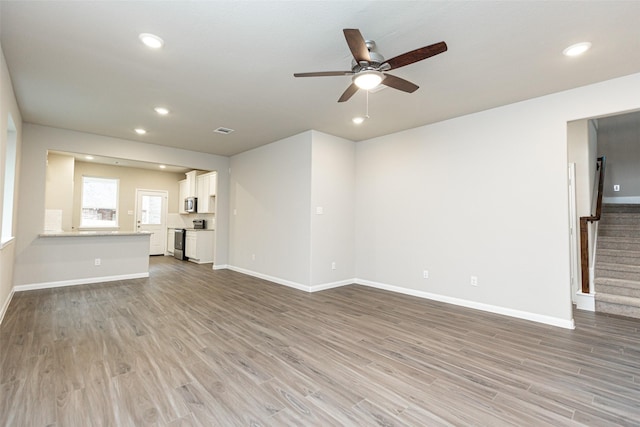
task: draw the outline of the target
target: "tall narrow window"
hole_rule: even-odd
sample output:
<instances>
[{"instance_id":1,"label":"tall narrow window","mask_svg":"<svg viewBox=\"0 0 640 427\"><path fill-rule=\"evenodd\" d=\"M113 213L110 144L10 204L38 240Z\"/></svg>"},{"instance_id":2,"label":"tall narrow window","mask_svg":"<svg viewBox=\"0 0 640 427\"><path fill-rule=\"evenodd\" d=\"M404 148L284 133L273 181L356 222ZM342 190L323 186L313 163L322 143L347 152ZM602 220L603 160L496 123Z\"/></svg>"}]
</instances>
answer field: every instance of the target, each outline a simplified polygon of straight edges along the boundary
<instances>
[{"instance_id":1,"label":"tall narrow window","mask_svg":"<svg viewBox=\"0 0 640 427\"><path fill-rule=\"evenodd\" d=\"M91 177L83 176L82 189L82 203L81 222L80 227L89 228L118 227L117 205L118 197L118 179Z\"/></svg>"},{"instance_id":2,"label":"tall narrow window","mask_svg":"<svg viewBox=\"0 0 640 427\"><path fill-rule=\"evenodd\" d=\"M2 217L1 244L4 244L13 238L13 222L14 200L16 165L17 135L16 129L11 115L9 114L8 119L8 123L6 143L4 175L4 186L2 206Z\"/></svg>"}]
</instances>

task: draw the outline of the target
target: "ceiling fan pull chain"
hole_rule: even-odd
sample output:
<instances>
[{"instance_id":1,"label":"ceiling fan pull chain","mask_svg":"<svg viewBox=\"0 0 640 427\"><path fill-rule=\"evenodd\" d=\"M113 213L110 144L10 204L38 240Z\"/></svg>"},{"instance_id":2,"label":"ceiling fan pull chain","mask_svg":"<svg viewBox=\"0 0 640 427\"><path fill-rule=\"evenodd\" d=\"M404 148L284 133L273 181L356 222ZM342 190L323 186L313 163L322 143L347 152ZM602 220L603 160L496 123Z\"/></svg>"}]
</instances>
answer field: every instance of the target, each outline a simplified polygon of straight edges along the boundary
<instances>
[{"instance_id":1,"label":"ceiling fan pull chain","mask_svg":"<svg viewBox=\"0 0 640 427\"><path fill-rule=\"evenodd\" d=\"M367 89L366 94L366 113L365 118L368 119L369 119L369 92Z\"/></svg>"}]
</instances>

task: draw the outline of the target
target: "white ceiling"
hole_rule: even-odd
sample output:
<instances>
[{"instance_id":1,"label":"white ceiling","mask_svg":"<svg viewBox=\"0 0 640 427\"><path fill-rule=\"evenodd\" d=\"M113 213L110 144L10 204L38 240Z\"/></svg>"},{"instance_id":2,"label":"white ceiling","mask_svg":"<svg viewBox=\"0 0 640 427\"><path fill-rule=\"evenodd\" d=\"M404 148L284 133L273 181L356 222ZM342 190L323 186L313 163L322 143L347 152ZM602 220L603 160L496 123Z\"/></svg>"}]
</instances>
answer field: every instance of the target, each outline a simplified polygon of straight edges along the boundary
<instances>
[{"instance_id":1,"label":"white ceiling","mask_svg":"<svg viewBox=\"0 0 640 427\"><path fill-rule=\"evenodd\" d=\"M24 121L40 124L223 155L231 155L311 129L358 141L640 71L640 1L252 1L150 2L138 1L0 1L0 38ZM356 127L350 119L365 112L365 93L359 93L346 103L335 102L350 82L350 77L293 78L293 72L349 70L351 57L341 29L358 27L366 39L375 39L379 52L387 58L443 40L450 49L445 53L391 72L421 86L413 95L388 88L370 95L369 120ZM566 46L581 41L593 42L593 48L581 58L567 58L560 53ZM165 48L153 52L138 41L139 32L155 33L165 40ZM158 104L170 108L171 115L159 118L151 109ZM236 129L226 137L212 131L219 126ZM150 132L142 137L133 133L134 127L144 127Z\"/></svg>"}]
</instances>

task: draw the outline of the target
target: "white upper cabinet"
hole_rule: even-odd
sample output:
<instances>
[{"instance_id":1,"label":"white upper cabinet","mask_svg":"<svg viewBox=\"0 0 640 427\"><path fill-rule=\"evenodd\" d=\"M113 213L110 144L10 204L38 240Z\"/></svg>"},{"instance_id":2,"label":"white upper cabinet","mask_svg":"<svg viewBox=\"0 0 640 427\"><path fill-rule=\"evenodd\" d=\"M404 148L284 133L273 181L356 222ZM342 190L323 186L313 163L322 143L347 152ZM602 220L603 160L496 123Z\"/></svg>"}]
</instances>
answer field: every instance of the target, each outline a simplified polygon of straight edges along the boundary
<instances>
[{"instance_id":1,"label":"white upper cabinet","mask_svg":"<svg viewBox=\"0 0 640 427\"><path fill-rule=\"evenodd\" d=\"M187 181L186 179L179 182L179 190L178 205L179 203L178 209L178 213L181 214L186 214L184 202L186 197L188 197L187 192L188 194L188 186Z\"/></svg>"},{"instance_id":2,"label":"white upper cabinet","mask_svg":"<svg viewBox=\"0 0 640 427\"><path fill-rule=\"evenodd\" d=\"M197 171L195 170L186 173L187 193L185 197L197 197Z\"/></svg>"},{"instance_id":3,"label":"white upper cabinet","mask_svg":"<svg viewBox=\"0 0 640 427\"><path fill-rule=\"evenodd\" d=\"M215 204L216 200L215 196L217 187L217 172L209 172L211 173L204 174L197 177L197 194L198 202L197 209L198 213L215 213Z\"/></svg>"},{"instance_id":4,"label":"white upper cabinet","mask_svg":"<svg viewBox=\"0 0 640 427\"><path fill-rule=\"evenodd\" d=\"M179 182L179 201L178 212L181 214L186 214L184 203L186 197L197 197L197 213L215 213L215 208L217 188L217 172L210 172L198 175L198 171L194 170L186 173L186 179Z\"/></svg>"}]
</instances>

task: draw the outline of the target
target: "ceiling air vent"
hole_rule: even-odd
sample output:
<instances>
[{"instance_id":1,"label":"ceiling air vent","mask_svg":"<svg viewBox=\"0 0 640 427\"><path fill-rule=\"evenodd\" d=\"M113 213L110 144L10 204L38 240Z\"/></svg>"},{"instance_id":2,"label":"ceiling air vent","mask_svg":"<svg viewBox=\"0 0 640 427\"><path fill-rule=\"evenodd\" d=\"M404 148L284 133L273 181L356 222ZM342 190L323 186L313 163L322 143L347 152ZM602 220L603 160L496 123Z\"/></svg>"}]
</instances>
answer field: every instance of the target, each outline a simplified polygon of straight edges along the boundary
<instances>
[{"instance_id":1,"label":"ceiling air vent","mask_svg":"<svg viewBox=\"0 0 640 427\"><path fill-rule=\"evenodd\" d=\"M217 133L225 135L229 134L235 130L223 127L219 127L213 131L216 133Z\"/></svg>"}]
</instances>

